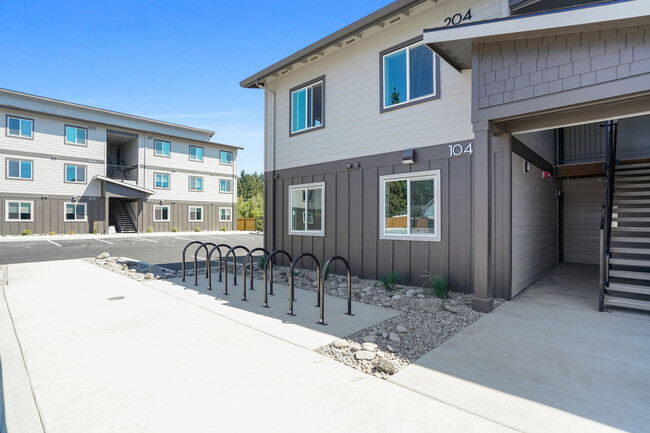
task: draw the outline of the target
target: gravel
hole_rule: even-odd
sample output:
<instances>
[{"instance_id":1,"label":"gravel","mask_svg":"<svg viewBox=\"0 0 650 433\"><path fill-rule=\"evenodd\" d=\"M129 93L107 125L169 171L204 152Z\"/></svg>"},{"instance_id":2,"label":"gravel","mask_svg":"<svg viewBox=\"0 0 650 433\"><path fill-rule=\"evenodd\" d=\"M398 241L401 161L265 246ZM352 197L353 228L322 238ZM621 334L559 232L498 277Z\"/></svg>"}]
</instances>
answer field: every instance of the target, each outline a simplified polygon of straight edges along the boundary
<instances>
[{"instance_id":1,"label":"gravel","mask_svg":"<svg viewBox=\"0 0 650 433\"><path fill-rule=\"evenodd\" d=\"M103 252L94 258L84 259L88 262L103 268L138 281L172 278L178 276L177 272L171 270L167 270L151 264L122 257L111 257L108 252Z\"/></svg>"}]
</instances>

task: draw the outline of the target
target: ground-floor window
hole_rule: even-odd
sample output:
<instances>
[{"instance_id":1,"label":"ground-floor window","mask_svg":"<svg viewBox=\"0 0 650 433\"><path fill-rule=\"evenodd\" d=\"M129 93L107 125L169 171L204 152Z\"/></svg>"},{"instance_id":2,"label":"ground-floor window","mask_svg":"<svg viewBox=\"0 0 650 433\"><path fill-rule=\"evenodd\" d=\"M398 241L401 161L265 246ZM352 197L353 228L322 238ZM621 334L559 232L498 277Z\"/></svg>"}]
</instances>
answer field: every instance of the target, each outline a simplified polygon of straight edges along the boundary
<instances>
[{"instance_id":1,"label":"ground-floor window","mask_svg":"<svg viewBox=\"0 0 650 433\"><path fill-rule=\"evenodd\" d=\"M33 221L33 201L14 201L6 200L5 203L5 221L19 221L28 222Z\"/></svg>"},{"instance_id":2,"label":"ground-floor window","mask_svg":"<svg viewBox=\"0 0 650 433\"><path fill-rule=\"evenodd\" d=\"M219 221L222 222L230 222L232 218L232 209L228 207L221 207L223 208L219 208Z\"/></svg>"},{"instance_id":3,"label":"ground-floor window","mask_svg":"<svg viewBox=\"0 0 650 433\"><path fill-rule=\"evenodd\" d=\"M305 235L324 236L324 222L325 186L324 182L310 184L295 185L289 186L289 234L296 235Z\"/></svg>"},{"instance_id":4,"label":"ground-floor window","mask_svg":"<svg viewBox=\"0 0 650 433\"><path fill-rule=\"evenodd\" d=\"M440 241L440 169L421 172L382 176L380 178L380 212L381 216L380 239L391 239Z\"/></svg>"},{"instance_id":5,"label":"ground-floor window","mask_svg":"<svg viewBox=\"0 0 650 433\"><path fill-rule=\"evenodd\" d=\"M87 217L87 208L86 203L64 203L64 221L86 221Z\"/></svg>"},{"instance_id":6,"label":"ground-floor window","mask_svg":"<svg viewBox=\"0 0 650 433\"><path fill-rule=\"evenodd\" d=\"M166 205L154 205L154 222L170 221L170 207Z\"/></svg>"},{"instance_id":7,"label":"ground-floor window","mask_svg":"<svg viewBox=\"0 0 650 433\"><path fill-rule=\"evenodd\" d=\"M199 206L189 206L189 221L192 222L199 222L203 221L203 207Z\"/></svg>"}]
</instances>

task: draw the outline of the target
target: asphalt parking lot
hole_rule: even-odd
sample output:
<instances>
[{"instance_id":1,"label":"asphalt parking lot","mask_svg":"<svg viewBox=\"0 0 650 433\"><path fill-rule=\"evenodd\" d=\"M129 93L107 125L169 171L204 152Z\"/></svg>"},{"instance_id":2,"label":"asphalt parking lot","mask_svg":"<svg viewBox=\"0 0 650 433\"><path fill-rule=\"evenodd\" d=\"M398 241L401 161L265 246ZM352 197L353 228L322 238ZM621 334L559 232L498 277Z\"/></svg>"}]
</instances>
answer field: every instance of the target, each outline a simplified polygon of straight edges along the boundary
<instances>
[{"instance_id":1,"label":"asphalt parking lot","mask_svg":"<svg viewBox=\"0 0 650 433\"><path fill-rule=\"evenodd\" d=\"M242 245L250 249L263 246L263 234L243 232L210 232L206 233L182 233L165 235L157 234L118 235L77 238L43 237L24 239L0 239L0 264L10 264L62 260L94 257L103 252L107 252L114 256L123 256L180 271L182 250L188 242L195 241L212 242L216 244L224 243L232 246ZM190 260L195 249L191 247L187 250L186 260ZM204 254L198 257L205 258Z\"/></svg>"}]
</instances>

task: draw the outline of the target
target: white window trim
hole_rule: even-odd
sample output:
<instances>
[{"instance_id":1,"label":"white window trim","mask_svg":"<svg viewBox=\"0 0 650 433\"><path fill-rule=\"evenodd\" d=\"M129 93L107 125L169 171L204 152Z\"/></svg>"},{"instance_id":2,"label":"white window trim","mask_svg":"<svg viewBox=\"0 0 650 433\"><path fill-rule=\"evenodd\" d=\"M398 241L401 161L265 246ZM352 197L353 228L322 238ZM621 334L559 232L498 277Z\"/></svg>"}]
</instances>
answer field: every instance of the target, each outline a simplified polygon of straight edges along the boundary
<instances>
[{"instance_id":1,"label":"white window trim","mask_svg":"<svg viewBox=\"0 0 650 433\"><path fill-rule=\"evenodd\" d=\"M289 235L310 236L325 236L325 182L316 182L307 184L291 185L289 186L288 195L289 199L288 200L288 231ZM291 228L291 222L292 202L291 204L292 191L296 189L313 189L318 188L322 189L321 197L321 230L312 230L296 231Z\"/></svg>"},{"instance_id":2,"label":"white window trim","mask_svg":"<svg viewBox=\"0 0 650 433\"><path fill-rule=\"evenodd\" d=\"M26 200L5 200L5 222L34 222L34 202ZM30 204L30 220L22 219L9 219L9 208L8 204L11 202L19 202L19 214L20 212L20 208L21 204L26 203Z\"/></svg>"},{"instance_id":3,"label":"white window trim","mask_svg":"<svg viewBox=\"0 0 650 433\"><path fill-rule=\"evenodd\" d=\"M154 151L154 156L169 158L171 158L171 141L166 140L154 139L153 149ZM156 142L167 143L169 144L169 153L170 154L166 155L163 153L158 153L156 150Z\"/></svg>"},{"instance_id":4,"label":"white window trim","mask_svg":"<svg viewBox=\"0 0 650 433\"><path fill-rule=\"evenodd\" d=\"M410 88L410 49L420 45L424 45L423 41L420 41L394 50L383 55L382 56L382 71L381 84L385 93L385 80L386 76L385 67L385 58L402 50L406 50L406 87L407 95L410 96L411 89ZM438 96L437 79L436 75L438 72L436 65L436 53L433 53L433 93L414 98L408 98L404 101L400 102L396 104L386 105L385 98L385 94L382 103L383 110L389 110L393 108L399 107L405 104L414 102L429 98L434 98Z\"/></svg>"},{"instance_id":5,"label":"white window trim","mask_svg":"<svg viewBox=\"0 0 650 433\"><path fill-rule=\"evenodd\" d=\"M234 157L234 153L231 151L220 150L219 157L219 162L221 165L232 166L233 164ZM232 161L229 163L223 163L221 160L221 153L230 153L231 157L230 160Z\"/></svg>"},{"instance_id":6,"label":"white window trim","mask_svg":"<svg viewBox=\"0 0 650 433\"><path fill-rule=\"evenodd\" d=\"M434 242L441 242L441 182L440 169L426 171L380 176L379 181L380 206L379 211L379 234L380 239L391 240L423 241ZM434 235L393 234L385 234L385 187L386 181L401 180L408 180L429 179L434 177L435 220L434 231ZM407 206L407 220L410 225L410 206ZM410 186L407 193L410 194Z\"/></svg>"},{"instance_id":7,"label":"white window trim","mask_svg":"<svg viewBox=\"0 0 650 433\"><path fill-rule=\"evenodd\" d=\"M68 145L73 145L83 147L87 147L88 145L88 128L73 126L75 125L70 125L66 124L65 126L64 124L64 143ZM85 142L84 144L80 144L76 142L72 142L68 141L67 136L67 128L74 128L75 130L82 129L86 131ZM77 134L75 132L75 141L76 139Z\"/></svg>"},{"instance_id":8,"label":"white window trim","mask_svg":"<svg viewBox=\"0 0 650 433\"><path fill-rule=\"evenodd\" d=\"M232 207L219 207L219 222L231 222L232 220ZM228 219L222 219L221 216L221 210L223 209L228 209L230 212L230 218Z\"/></svg>"},{"instance_id":9,"label":"white window trim","mask_svg":"<svg viewBox=\"0 0 650 433\"><path fill-rule=\"evenodd\" d=\"M30 160L25 160L10 158L6 158L6 178L12 180L19 180L28 181L33 180L34 170L34 161ZM19 161L19 177L10 176L9 174L10 170L9 169L9 161ZM30 167L30 178L25 178L21 177L22 171L22 162L30 162L31 166Z\"/></svg>"},{"instance_id":10,"label":"white window trim","mask_svg":"<svg viewBox=\"0 0 650 433\"><path fill-rule=\"evenodd\" d=\"M63 207L64 222L86 222L87 220L87 203L83 202L64 202ZM75 216L76 214L76 206L79 205L83 205L84 207L84 218L82 219L67 219L66 216L67 214L66 209L66 205L75 205Z\"/></svg>"},{"instance_id":11,"label":"white window trim","mask_svg":"<svg viewBox=\"0 0 650 433\"><path fill-rule=\"evenodd\" d=\"M220 178L219 179L219 192L223 194L232 194L233 186L232 188L233 184L232 179ZM229 191L225 191L221 189L221 182L223 181L230 182L230 189Z\"/></svg>"},{"instance_id":12,"label":"white window trim","mask_svg":"<svg viewBox=\"0 0 650 433\"><path fill-rule=\"evenodd\" d=\"M154 205L153 208L153 221L156 222L169 222L171 219L171 209L169 205ZM156 219L156 208L164 208L165 207L169 208L168 209L168 219ZM162 209L161 210L161 218L162 216Z\"/></svg>"},{"instance_id":13,"label":"white window trim","mask_svg":"<svg viewBox=\"0 0 650 433\"><path fill-rule=\"evenodd\" d=\"M203 206L189 206L188 209L188 221L191 222L203 222ZM192 219L191 216L191 210L193 209L201 209L201 219Z\"/></svg>"}]
</instances>

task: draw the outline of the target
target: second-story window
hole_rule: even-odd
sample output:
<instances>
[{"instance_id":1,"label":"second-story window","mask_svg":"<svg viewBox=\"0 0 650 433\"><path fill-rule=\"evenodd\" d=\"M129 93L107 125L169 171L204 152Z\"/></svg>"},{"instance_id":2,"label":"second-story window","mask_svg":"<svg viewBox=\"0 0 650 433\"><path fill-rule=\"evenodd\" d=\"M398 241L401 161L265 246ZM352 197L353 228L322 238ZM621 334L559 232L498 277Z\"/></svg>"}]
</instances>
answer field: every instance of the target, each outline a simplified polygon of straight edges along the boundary
<instances>
[{"instance_id":1,"label":"second-story window","mask_svg":"<svg viewBox=\"0 0 650 433\"><path fill-rule=\"evenodd\" d=\"M203 147L194 146L190 146L189 149L189 159L192 161L203 161L203 157L204 149Z\"/></svg>"},{"instance_id":2,"label":"second-story window","mask_svg":"<svg viewBox=\"0 0 650 433\"><path fill-rule=\"evenodd\" d=\"M26 160L19 160L7 159L7 178L9 179L32 180L32 161Z\"/></svg>"},{"instance_id":3,"label":"second-story window","mask_svg":"<svg viewBox=\"0 0 650 433\"><path fill-rule=\"evenodd\" d=\"M415 40L389 49L380 53L382 70L382 110L391 109L399 106L431 99L437 96L437 74L436 57L430 49L420 41Z\"/></svg>"},{"instance_id":4,"label":"second-story window","mask_svg":"<svg viewBox=\"0 0 650 433\"><path fill-rule=\"evenodd\" d=\"M291 118L291 134L323 127L324 125L324 77L322 77L290 90Z\"/></svg>"},{"instance_id":5,"label":"second-story window","mask_svg":"<svg viewBox=\"0 0 650 433\"><path fill-rule=\"evenodd\" d=\"M191 176L189 178L189 190L192 191L199 191L197 192L203 191L203 177Z\"/></svg>"},{"instance_id":6,"label":"second-story window","mask_svg":"<svg viewBox=\"0 0 650 433\"><path fill-rule=\"evenodd\" d=\"M7 116L6 119L7 135L10 136L24 138L33 138L33 120L11 116Z\"/></svg>"},{"instance_id":7,"label":"second-story window","mask_svg":"<svg viewBox=\"0 0 650 433\"><path fill-rule=\"evenodd\" d=\"M170 142L166 141L159 140L155 140L154 143L154 155L157 156L170 157L170 149L171 145Z\"/></svg>"},{"instance_id":8,"label":"second-story window","mask_svg":"<svg viewBox=\"0 0 650 433\"><path fill-rule=\"evenodd\" d=\"M155 176L155 180L154 187L157 189L169 189L170 187L170 175L166 173L155 173L154 176Z\"/></svg>"},{"instance_id":9,"label":"second-story window","mask_svg":"<svg viewBox=\"0 0 650 433\"><path fill-rule=\"evenodd\" d=\"M86 183L86 167L78 165L69 165L65 164L65 182L72 183Z\"/></svg>"},{"instance_id":10,"label":"second-story window","mask_svg":"<svg viewBox=\"0 0 650 433\"><path fill-rule=\"evenodd\" d=\"M232 165L232 162L233 156L232 152L222 150L221 152L220 150L220 164L225 165Z\"/></svg>"},{"instance_id":11,"label":"second-story window","mask_svg":"<svg viewBox=\"0 0 650 433\"><path fill-rule=\"evenodd\" d=\"M73 126L65 125L65 143L68 144L80 145L85 146L87 139L87 129Z\"/></svg>"},{"instance_id":12,"label":"second-story window","mask_svg":"<svg viewBox=\"0 0 650 433\"><path fill-rule=\"evenodd\" d=\"M220 192L223 193L231 193L232 191L232 181L227 179L220 179Z\"/></svg>"}]
</instances>

